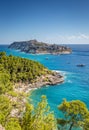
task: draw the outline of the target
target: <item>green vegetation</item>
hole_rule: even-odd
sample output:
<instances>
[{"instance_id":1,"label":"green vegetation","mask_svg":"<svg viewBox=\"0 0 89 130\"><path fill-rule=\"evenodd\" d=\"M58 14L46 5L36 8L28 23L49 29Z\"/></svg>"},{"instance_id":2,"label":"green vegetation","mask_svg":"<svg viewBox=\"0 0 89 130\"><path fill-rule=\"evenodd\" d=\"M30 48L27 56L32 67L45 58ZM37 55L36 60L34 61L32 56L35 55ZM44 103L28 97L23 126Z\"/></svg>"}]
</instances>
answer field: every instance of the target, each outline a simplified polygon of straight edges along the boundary
<instances>
[{"instance_id":1,"label":"green vegetation","mask_svg":"<svg viewBox=\"0 0 89 130\"><path fill-rule=\"evenodd\" d=\"M37 107L34 108L33 105L29 104L26 105L26 112L25 112L23 117L22 126L23 130L56 130L57 127L56 123L56 119L54 118L54 114L48 110L50 110L50 109L48 105L47 100L45 96L42 96L42 98L40 102L38 103Z\"/></svg>"},{"instance_id":2,"label":"green vegetation","mask_svg":"<svg viewBox=\"0 0 89 130\"><path fill-rule=\"evenodd\" d=\"M0 109L0 124L2 124L5 128L7 130L56 130L57 126L55 117L54 116L53 112L50 112L50 109L48 105L47 100L45 96L44 97L43 95L41 100L35 108L32 104L26 104L26 110L24 112L22 117L18 118L14 117L15 118L10 117L11 104L10 104L9 100L4 97L1 96L2 100L0 98L0 107L2 104L2 107ZM5 102L2 102L3 101Z\"/></svg>"},{"instance_id":3,"label":"green vegetation","mask_svg":"<svg viewBox=\"0 0 89 130\"><path fill-rule=\"evenodd\" d=\"M65 100L58 106L59 111L63 112L63 118L60 118L56 119L53 112L52 113L48 104L47 99L45 96L42 96L40 102L35 107L31 104L25 101L25 103L24 104L24 99L26 99L27 95L26 93L22 92L15 92L14 89L14 85L12 85L16 82L33 82L36 78L38 76L44 75L48 73L50 73L51 72L44 67L44 66L37 62L18 57L11 56L5 56L7 55L3 52L1 52L0 55L0 123L5 129L6 130L72 130L77 128L80 130L89 130L89 111L84 103L78 100L71 101L69 102ZM11 114L14 110L15 113L17 110L17 113Z\"/></svg>"},{"instance_id":4,"label":"green vegetation","mask_svg":"<svg viewBox=\"0 0 89 130\"><path fill-rule=\"evenodd\" d=\"M0 96L0 124L5 125L6 120L8 119L8 115L9 115L12 108L12 105L9 99L10 98L5 97L7 96L1 95Z\"/></svg>"},{"instance_id":5,"label":"green vegetation","mask_svg":"<svg viewBox=\"0 0 89 130\"><path fill-rule=\"evenodd\" d=\"M0 70L0 94L4 93L3 94L6 92L11 91L13 89L12 84L10 81L10 75L8 73L2 72Z\"/></svg>"},{"instance_id":6,"label":"green vegetation","mask_svg":"<svg viewBox=\"0 0 89 130\"><path fill-rule=\"evenodd\" d=\"M27 83L35 81L38 76L44 75L52 72L39 63L34 61L25 59L24 58L16 57L11 55L7 57L5 52L0 52L0 123L5 129L6 130L45 130L52 130L56 129L57 125L56 124L56 120L53 113L49 111L49 108L46 97L44 95L41 100L38 104L37 107L34 108L34 106L25 102L24 104L24 98L26 98L26 93L22 92L17 92L17 94L14 90L14 83L23 82ZM17 110L17 115L16 113ZM21 114L23 115L20 115Z\"/></svg>"},{"instance_id":7,"label":"green vegetation","mask_svg":"<svg viewBox=\"0 0 89 130\"><path fill-rule=\"evenodd\" d=\"M5 130L21 130L21 128L19 120L15 118L11 118L11 119L7 121L5 128Z\"/></svg>"},{"instance_id":8,"label":"green vegetation","mask_svg":"<svg viewBox=\"0 0 89 130\"><path fill-rule=\"evenodd\" d=\"M89 130L89 112L85 104L82 102L78 100L71 101L69 102L65 100L61 103L63 104L60 104L58 108L63 112L64 116L64 118L62 119L59 118L58 120L59 128L63 129L61 130L65 129L72 130L74 128L79 128L85 130Z\"/></svg>"},{"instance_id":9,"label":"green vegetation","mask_svg":"<svg viewBox=\"0 0 89 130\"><path fill-rule=\"evenodd\" d=\"M41 64L38 62L30 60L23 58L17 57L10 55L11 56L6 56L5 52L0 52L0 70L8 74L9 77L10 75L10 80L14 82L20 82L18 81L26 82L30 82L34 80L36 78L38 77L36 76L40 76L44 74L50 73L50 71Z\"/></svg>"}]
</instances>

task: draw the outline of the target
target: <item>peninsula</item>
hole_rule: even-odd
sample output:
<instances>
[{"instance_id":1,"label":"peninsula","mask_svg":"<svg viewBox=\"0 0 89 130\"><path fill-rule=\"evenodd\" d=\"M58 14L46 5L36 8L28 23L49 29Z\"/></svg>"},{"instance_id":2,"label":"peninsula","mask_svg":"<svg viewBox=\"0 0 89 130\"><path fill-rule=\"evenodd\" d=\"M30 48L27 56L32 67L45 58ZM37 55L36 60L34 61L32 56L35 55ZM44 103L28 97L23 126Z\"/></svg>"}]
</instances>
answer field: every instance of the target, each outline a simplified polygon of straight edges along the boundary
<instances>
[{"instance_id":1,"label":"peninsula","mask_svg":"<svg viewBox=\"0 0 89 130\"><path fill-rule=\"evenodd\" d=\"M47 85L53 85L63 82L64 80L63 76L60 75L60 73L52 71L48 69L43 65L38 62L31 60L26 59L24 58L16 57L11 55L7 56L5 52L1 52L0 55L0 66L1 64L0 68L1 68L0 70L2 70L7 73L10 79L10 81L14 83L15 89L15 90L27 93L32 89L41 87Z\"/></svg>"},{"instance_id":2,"label":"peninsula","mask_svg":"<svg viewBox=\"0 0 89 130\"><path fill-rule=\"evenodd\" d=\"M43 65L38 62L32 60L24 59L26 58L16 57L11 55L7 56L5 52L0 52L0 94L4 96L1 100L0 98L0 103L2 103L3 105L4 101L2 100L6 99L5 103L6 101L7 103L7 98L11 105L12 103L12 105L8 113L5 118L10 118L17 117L21 116L21 114L26 108L26 102L27 104L26 96L29 92L29 91L34 89L37 88L47 85L54 85L63 82L64 80L63 76L61 76L61 74L57 72L52 71L48 69ZM3 108L2 106L2 110L3 112ZM8 103L7 106L9 106ZM7 110L7 107L6 108ZM10 116L7 116L8 115Z\"/></svg>"},{"instance_id":3,"label":"peninsula","mask_svg":"<svg viewBox=\"0 0 89 130\"><path fill-rule=\"evenodd\" d=\"M29 40L31 41L27 41L13 42L10 46L9 44L9 48L19 50L23 52L29 53L32 54L69 54L73 51L71 49L65 46L63 46L55 44L51 44L40 42L39 42L36 40Z\"/></svg>"}]
</instances>

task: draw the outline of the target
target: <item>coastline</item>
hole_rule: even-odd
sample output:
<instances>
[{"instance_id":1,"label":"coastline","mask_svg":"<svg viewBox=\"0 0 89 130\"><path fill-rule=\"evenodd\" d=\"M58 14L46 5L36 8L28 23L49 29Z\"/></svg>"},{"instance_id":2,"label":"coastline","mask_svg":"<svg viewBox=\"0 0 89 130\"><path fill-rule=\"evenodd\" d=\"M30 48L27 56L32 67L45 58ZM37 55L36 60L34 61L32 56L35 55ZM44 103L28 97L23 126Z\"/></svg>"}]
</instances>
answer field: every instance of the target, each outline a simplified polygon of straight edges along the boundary
<instances>
[{"instance_id":1,"label":"coastline","mask_svg":"<svg viewBox=\"0 0 89 130\"><path fill-rule=\"evenodd\" d=\"M73 53L71 52L73 51L68 51L56 52L51 53L47 52L41 52L37 53L39 52L34 53L30 53L25 51L21 51L20 49L11 48L7 47L11 50L14 50L18 52L24 53L32 55L65 55Z\"/></svg>"},{"instance_id":2,"label":"coastline","mask_svg":"<svg viewBox=\"0 0 89 130\"><path fill-rule=\"evenodd\" d=\"M52 73L44 76L42 76L36 79L33 83L28 83L30 84L26 83L21 83L21 82L14 84L14 88L13 92L17 95L15 97L13 94L11 95L6 94L5 96L7 96L10 100L13 104L14 102L14 106L10 113L10 117L16 117L21 118L23 114L24 110L25 112L27 101L28 103L28 97L31 93L33 91L36 89L43 87L47 85L53 85L58 84L64 82L64 77L59 73L61 72L52 71Z\"/></svg>"},{"instance_id":3,"label":"coastline","mask_svg":"<svg viewBox=\"0 0 89 130\"><path fill-rule=\"evenodd\" d=\"M27 94L31 91L45 86L48 85L53 85L58 84L64 82L64 77L59 73L61 72L53 71L52 70L52 74L48 74L44 76L43 74L41 77L37 77L34 81L33 83L24 83L20 82L15 84L14 87L15 87L14 91L16 92L20 91L18 92L25 92Z\"/></svg>"}]
</instances>

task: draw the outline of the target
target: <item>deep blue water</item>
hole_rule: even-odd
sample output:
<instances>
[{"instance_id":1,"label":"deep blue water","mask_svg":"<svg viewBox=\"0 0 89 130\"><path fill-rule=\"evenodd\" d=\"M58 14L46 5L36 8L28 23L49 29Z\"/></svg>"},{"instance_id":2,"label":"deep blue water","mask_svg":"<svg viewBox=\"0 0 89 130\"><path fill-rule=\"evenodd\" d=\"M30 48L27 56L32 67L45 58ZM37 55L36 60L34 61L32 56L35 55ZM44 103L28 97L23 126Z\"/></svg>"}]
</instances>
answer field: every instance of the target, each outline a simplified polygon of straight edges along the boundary
<instances>
[{"instance_id":1,"label":"deep blue water","mask_svg":"<svg viewBox=\"0 0 89 130\"><path fill-rule=\"evenodd\" d=\"M4 45L0 46L0 51L7 51L5 52L9 55L10 54L17 56L24 57L30 59L36 60L40 62L50 69L59 71L64 75L65 81L64 83L53 86L43 87L34 91L31 96L32 100L35 104L40 100L41 95L46 95L48 99L48 101L50 105L52 110L54 110L56 117L59 113L57 107L62 101L65 97L68 101L78 99L85 102L89 109L89 45L69 45L73 50L72 54L68 55L32 55L28 54L18 51L8 49L7 46L2 46ZM76 65L82 63L86 65L85 67L77 67ZM48 60L45 58L48 57Z\"/></svg>"}]
</instances>

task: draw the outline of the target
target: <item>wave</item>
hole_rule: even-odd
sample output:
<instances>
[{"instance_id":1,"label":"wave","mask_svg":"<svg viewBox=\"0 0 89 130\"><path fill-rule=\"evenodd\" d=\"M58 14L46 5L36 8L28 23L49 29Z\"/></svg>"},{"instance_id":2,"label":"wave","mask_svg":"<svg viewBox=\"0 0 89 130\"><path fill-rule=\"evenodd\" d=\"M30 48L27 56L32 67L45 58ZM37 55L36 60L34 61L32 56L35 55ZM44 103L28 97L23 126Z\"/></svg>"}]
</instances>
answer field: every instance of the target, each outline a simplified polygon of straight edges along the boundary
<instances>
[{"instance_id":1,"label":"wave","mask_svg":"<svg viewBox=\"0 0 89 130\"><path fill-rule=\"evenodd\" d=\"M64 82L73 83L71 82L73 81L69 80L71 76L72 77L74 74L74 73L66 71L56 70L52 70L59 73L64 77Z\"/></svg>"},{"instance_id":2,"label":"wave","mask_svg":"<svg viewBox=\"0 0 89 130\"><path fill-rule=\"evenodd\" d=\"M71 74L75 74L72 72L65 71L57 70L51 70L57 72L58 72L64 75Z\"/></svg>"}]
</instances>

